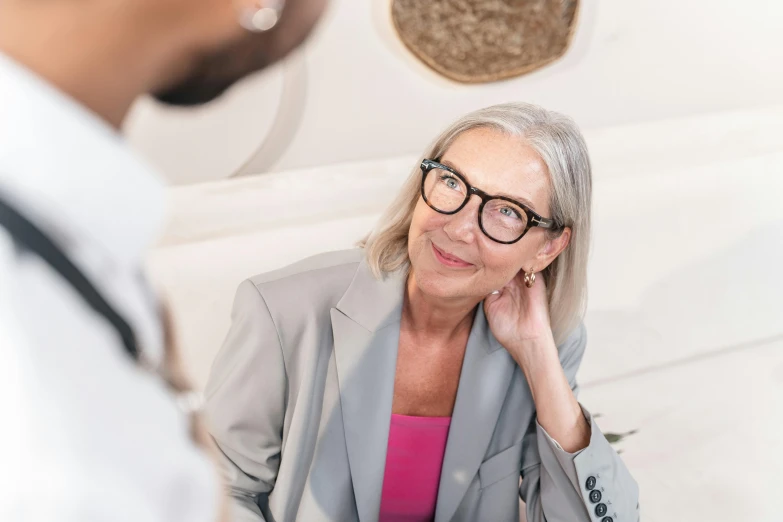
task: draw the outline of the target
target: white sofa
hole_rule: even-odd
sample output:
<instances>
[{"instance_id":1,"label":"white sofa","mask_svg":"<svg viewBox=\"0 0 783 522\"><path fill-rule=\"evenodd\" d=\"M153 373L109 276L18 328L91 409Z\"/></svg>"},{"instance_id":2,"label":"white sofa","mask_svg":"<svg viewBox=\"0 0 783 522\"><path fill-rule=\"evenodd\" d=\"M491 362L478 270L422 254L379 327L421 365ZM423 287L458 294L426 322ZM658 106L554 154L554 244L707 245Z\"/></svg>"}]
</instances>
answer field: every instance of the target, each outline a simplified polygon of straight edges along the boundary
<instances>
[{"instance_id":1,"label":"white sofa","mask_svg":"<svg viewBox=\"0 0 783 522\"><path fill-rule=\"evenodd\" d=\"M771 509L773 491L783 469L783 427L772 411L783 411L783 146L783 106L743 112L710 115L585 132L594 163L594 234L589 275L588 350L580 375L583 386L582 398L609 431L640 430L619 445L642 486L644 520L781 520ZM150 257L150 271L166 292L175 313L187 362L199 386L205 382L211 362L229 326L229 313L235 287L245 278L322 251L349 248L368 231L418 159L413 156L279 173L171 189L172 221L164 237Z\"/></svg>"}]
</instances>

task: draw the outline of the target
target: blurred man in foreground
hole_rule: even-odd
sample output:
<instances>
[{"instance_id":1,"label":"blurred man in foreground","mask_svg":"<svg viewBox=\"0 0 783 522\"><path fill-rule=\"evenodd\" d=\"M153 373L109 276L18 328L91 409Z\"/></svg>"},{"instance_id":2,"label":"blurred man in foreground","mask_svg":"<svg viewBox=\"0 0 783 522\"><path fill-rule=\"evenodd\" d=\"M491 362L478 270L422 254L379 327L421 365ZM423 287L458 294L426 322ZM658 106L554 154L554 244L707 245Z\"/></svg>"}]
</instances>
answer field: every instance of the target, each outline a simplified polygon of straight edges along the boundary
<instances>
[{"instance_id":1,"label":"blurred man in foreground","mask_svg":"<svg viewBox=\"0 0 783 522\"><path fill-rule=\"evenodd\" d=\"M196 105L212 100L241 78L276 61L303 42L323 10L325 0L1 0L0 5L0 408L5 416L0 438L0 521L121 521L212 522L222 516L217 472L208 457L206 438L197 418L198 402L178 368L159 304L141 276L142 258L162 225L164 192L154 172L128 150L117 130L135 99L146 92L169 104Z\"/></svg>"}]
</instances>

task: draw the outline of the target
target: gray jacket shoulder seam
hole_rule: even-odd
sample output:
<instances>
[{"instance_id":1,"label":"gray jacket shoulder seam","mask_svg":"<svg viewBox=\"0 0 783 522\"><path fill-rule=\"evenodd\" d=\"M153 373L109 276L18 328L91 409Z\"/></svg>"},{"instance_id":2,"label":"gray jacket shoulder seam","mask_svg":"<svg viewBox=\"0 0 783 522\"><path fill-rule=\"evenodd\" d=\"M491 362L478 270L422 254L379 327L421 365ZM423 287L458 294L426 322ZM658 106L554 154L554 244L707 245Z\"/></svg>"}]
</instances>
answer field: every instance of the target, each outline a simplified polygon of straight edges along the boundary
<instances>
[{"instance_id":1,"label":"gray jacket shoulder seam","mask_svg":"<svg viewBox=\"0 0 783 522\"><path fill-rule=\"evenodd\" d=\"M272 314L268 304L260 288L254 283L248 279L258 294L275 329L278 340L278 344L284 366L284 370L286 377L286 388L288 385L288 363L286 359L286 353L284 349L281 335L277 324Z\"/></svg>"}]
</instances>

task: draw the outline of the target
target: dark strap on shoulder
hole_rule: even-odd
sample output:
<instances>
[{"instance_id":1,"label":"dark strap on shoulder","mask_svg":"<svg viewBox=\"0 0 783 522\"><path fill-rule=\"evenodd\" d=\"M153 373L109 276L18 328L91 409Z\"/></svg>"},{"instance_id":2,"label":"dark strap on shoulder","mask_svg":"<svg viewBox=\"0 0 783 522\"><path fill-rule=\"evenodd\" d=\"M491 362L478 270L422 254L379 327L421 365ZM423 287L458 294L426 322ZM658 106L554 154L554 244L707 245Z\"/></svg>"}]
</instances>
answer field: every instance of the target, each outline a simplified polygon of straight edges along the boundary
<instances>
[{"instance_id":1,"label":"dark strap on shoulder","mask_svg":"<svg viewBox=\"0 0 783 522\"><path fill-rule=\"evenodd\" d=\"M94 311L102 316L112 325L119 335L128 354L135 360L139 356L134 333L129 324L115 311L85 276L71 261L55 243L35 225L0 197L0 225L7 229L18 246L37 255L64 278Z\"/></svg>"}]
</instances>

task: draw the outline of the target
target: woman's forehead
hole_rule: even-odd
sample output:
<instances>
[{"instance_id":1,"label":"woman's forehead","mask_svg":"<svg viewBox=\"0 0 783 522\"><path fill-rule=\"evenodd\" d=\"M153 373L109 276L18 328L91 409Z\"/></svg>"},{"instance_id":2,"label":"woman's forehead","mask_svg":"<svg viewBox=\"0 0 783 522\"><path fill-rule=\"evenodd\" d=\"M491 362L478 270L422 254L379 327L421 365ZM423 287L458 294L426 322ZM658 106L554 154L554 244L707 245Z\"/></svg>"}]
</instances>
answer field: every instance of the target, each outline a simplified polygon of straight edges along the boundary
<instances>
[{"instance_id":1,"label":"woman's forehead","mask_svg":"<svg viewBox=\"0 0 783 522\"><path fill-rule=\"evenodd\" d=\"M548 202L549 190L549 176L546 166L538 153L521 138L509 135L490 129L473 129L459 135L441 157L441 162L457 171L467 179L469 183L492 195L502 195L523 201L528 200L536 210L542 210L541 206Z\"/></svg>"}]
</instances>

